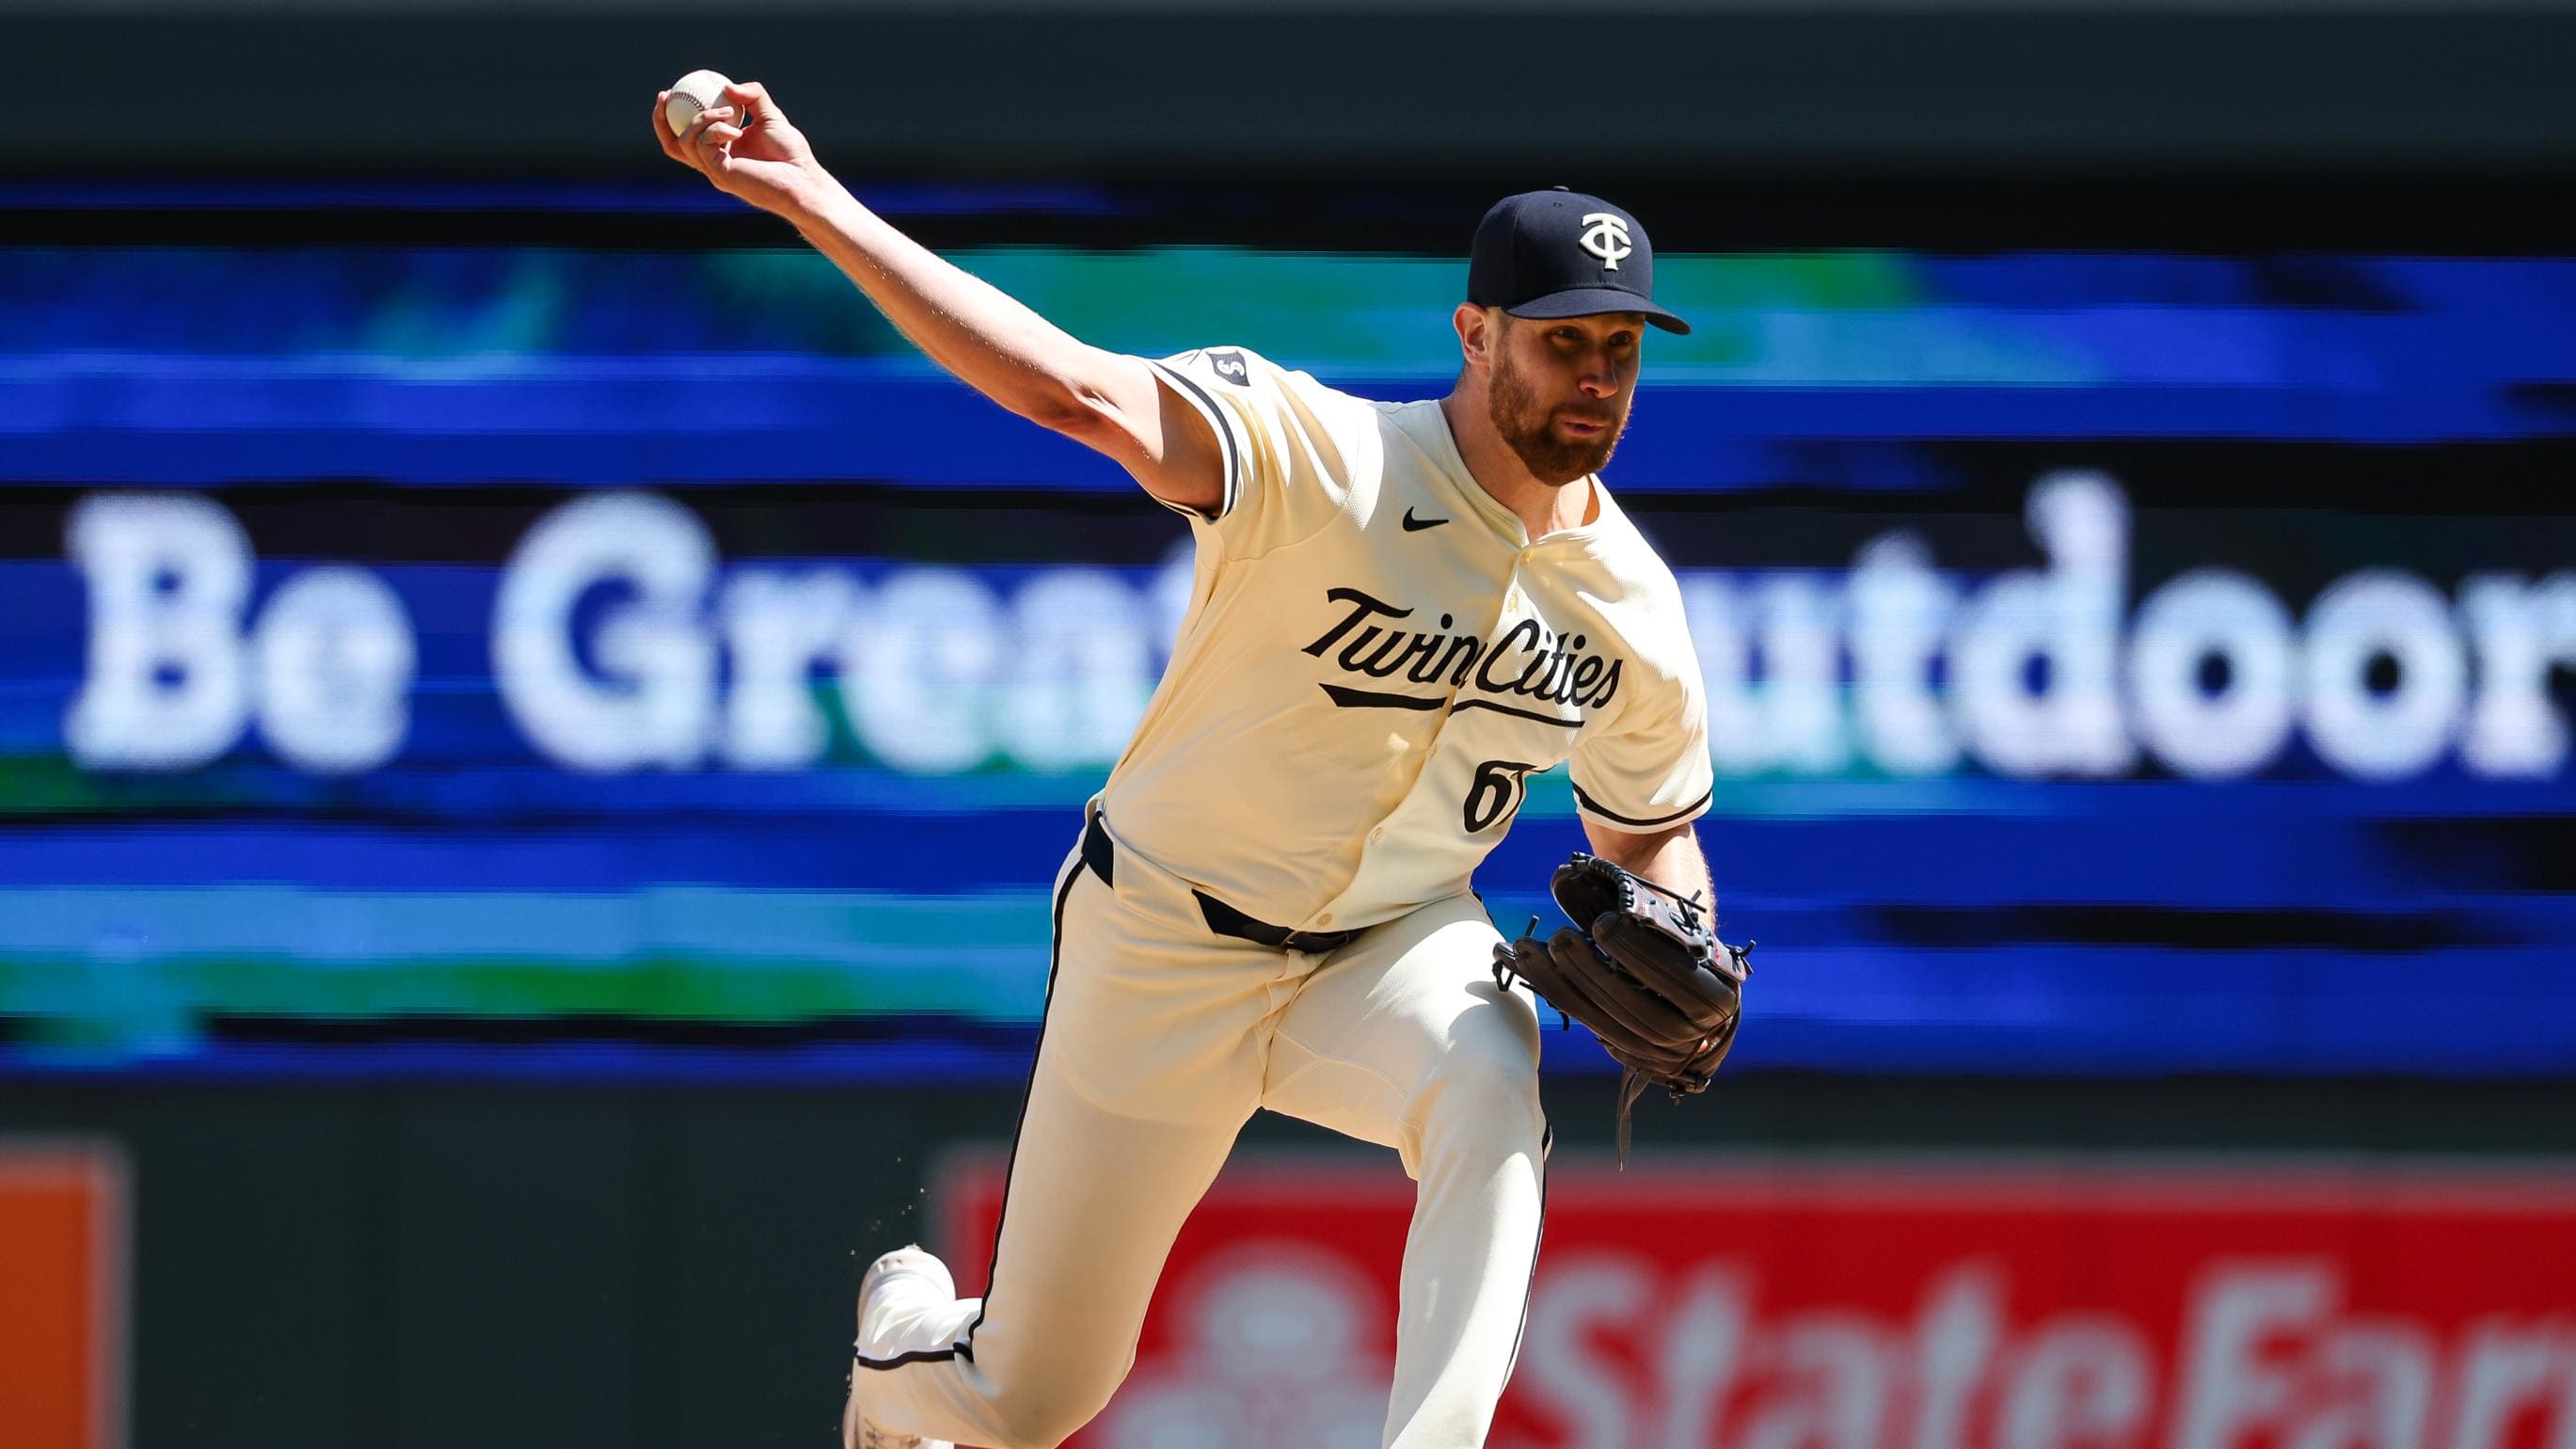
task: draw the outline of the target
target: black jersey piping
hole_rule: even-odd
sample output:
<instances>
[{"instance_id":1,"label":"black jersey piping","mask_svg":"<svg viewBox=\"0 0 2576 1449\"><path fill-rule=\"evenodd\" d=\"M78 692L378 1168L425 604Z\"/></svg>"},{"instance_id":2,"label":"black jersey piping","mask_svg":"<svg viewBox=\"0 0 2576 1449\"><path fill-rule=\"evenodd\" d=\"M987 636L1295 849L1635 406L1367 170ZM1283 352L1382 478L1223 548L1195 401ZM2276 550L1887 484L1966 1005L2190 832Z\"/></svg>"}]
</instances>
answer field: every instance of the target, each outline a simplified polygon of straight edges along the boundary
<instances>
[{"instance_id":1,"label":"black jersey piping","mask_svg":"<svg viewBox=\"0 0 2576 1449\"><path fill-rule=\"evenodd\" d=\"M1534 1296L1539 1257L1543 1248L1548 1176L1547 1167L1553 1144L1552 1126L1543 1121L1541 1146L1537 1170L1539 1175L1540 1201L1538 1226L1534 1237L1529 1278L1525 1290L1523 1307L1512 1348L1506 1362L1505 1377L1507 1381L1514 1370L1525 1338Z\"/></svg>"},{"instance_id":2,"label":"black jersey piping","mask_svg":"<svg viewBox=\"0 0 2576 1449\"><path fill-rule=\"evenodd\" d=\"M1221 506L1216 517L1222 518L1231 514L1238 503L1241 462L1230 420L1211 394L1176 368L1159 363L1150 363L1159 373L1184 388L1206 415L1219 440L1224 476ZM1198 512L1181 505L1166 504L1178 511L1189 513Z\"/></svg>"},{"instance_id":3,"label":"black jersey piping","mask_svg":"<svg viewBox=\"0 0 2576 1449\"><path fill-rule=\"evenodd\" d=\"M1699 813L1713 799L1713 788L1684 808L1665 816L1642 819L1627 817L1607 809L1582 789L1579 784L1573 784L1573 792L1579 804L1591 813L1623 825L1652 828L1676 823Z\"/></svg>"},{"instance_id":4,"label":"black jersey piping","mask_svg":"<svg viewBox=\"0 0 2576 1449\"><path fill-rule=\"evenodd\" d=\"M1061 959L1064 913L1073 885L1089 871L1087 864L1078 860L1071 864L1054 901L1050 962L1032 1066L1013 1137L1013 1148L1006 1168L1001 1210L997 1212L993 1248L989 1257L988 1286L984 1301L961 1341L945 1349L914 1351L879 1360L853 1355L857 1367L874 1370L890 1370L907 1364L961 1359L973 1363L973 1337L989 1310L992 1286L999 1283L999 1253L1009 1199L1009 1185L1034 1090L1037 1060L1043 1049L1046 1025Z\"/></svg>"}]
</instances>

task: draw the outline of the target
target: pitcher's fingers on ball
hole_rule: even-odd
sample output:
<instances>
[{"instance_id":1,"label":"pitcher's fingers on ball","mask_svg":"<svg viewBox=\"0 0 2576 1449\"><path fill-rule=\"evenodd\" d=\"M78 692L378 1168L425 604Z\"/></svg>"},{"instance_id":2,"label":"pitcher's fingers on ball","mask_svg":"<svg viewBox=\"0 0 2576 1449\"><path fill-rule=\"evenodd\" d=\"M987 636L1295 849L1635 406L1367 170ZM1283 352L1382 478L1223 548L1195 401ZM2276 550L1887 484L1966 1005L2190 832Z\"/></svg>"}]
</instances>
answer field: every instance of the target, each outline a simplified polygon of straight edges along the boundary
<instances>
[{"instance_id":1,"label":"pitcher's fingers on ball","mask_svg":"<svg viewBox=\"0 0 2576 1449\"><path fill-rule=\"evenodd\" d=\"M722 94L743 119L741 123L747 125L773 114L773 105L764 87L756 82L735 82L725 85Z\"/></svg>"},{"instance_id":2,"label":"pitcher's fingers on ball","mask_svg":"<svg viewBox=\"0 0 2576 1449\"><path fill-rule=\"evenodd\" d=\"M690 146L702 161L712 160L728 145L742 137L742 130L730 122L731 108L720 107L702 113L692 122L688 134Z\"/></svg>"},{"instance_id":3,"label":"pitcher's fingers on ball","mask_svg":"<svg viewBox=\"0 0 2576 1449\"><path fill-rule=\"evenodd\" d=\"M682 135L682 144L694 155L700 154L700 149L708 140L707 131L721 122L717 111L702 111L692 118Z\"/></svg>"}]
</instances>

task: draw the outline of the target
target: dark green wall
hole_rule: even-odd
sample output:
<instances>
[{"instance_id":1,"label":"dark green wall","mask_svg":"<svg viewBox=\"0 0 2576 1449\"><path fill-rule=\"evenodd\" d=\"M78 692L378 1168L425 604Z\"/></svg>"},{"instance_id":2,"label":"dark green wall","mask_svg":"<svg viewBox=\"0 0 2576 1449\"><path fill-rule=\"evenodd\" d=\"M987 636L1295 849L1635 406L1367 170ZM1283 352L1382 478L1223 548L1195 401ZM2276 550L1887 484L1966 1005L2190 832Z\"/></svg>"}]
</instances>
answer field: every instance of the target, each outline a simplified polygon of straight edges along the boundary
<instances>
[{"instance_id":1,"label":"dark green wall","mask_svg":"<svg viewBox=\"0 0 2576 1449\"><path fill-rule=\"evenodd\" d=\"M2163 6L2049 14L2010 4L1983 13L1757 6L1712 15L1680 6L1584 7L1580 25L1538 7L1384 15L1365 6L1080 12L783 14L730 6L717 26L694 14L153 15L146 3L108 16L13 16L0 30L13 63L70 104L74 120L13 151L0 173L226 169L659 174L646 116L654 89L700 65L766 81L837 169L930 175L1302 171L1419 177L1426 167L1513 165L1583 175L1816 168L2438 171L2576 167L2576 108L2567 104L2565 58L2576 51L2576 12L2423 5L2420 10Z\"/></svg>"},{"instance_id":2,"label":"dark green wall","mask_svg":"<svg viewBox=\"0 0 2576 1449\"><path fill-rule=\"evenodd\" d=\"M21 1078L0 1084L0 1134L84 1135L121 1143L134 1173L133 1443L138 1446L410 1449L829 1445L857 1275L874 1253L917 1236L927 1166L950 1147L1005 1144L1017 1113L1015 1090L953 1092L61 1085ZM2576 1156L2576 1086L2385 1082L2094 1083L1822 1078L1744 1072L1678 1110L1650 1100L1638 1114L1640 1149L2155 1149ZM1549 1107L1567 1154L1607 1152L1609 1082L1551 1081ZM1304 1125L1263 1117L1247 1138L1253 1146L1332 1141ZM1392 1154L1348 1149L1393 1175Z\"/></svg>"}]
</instances>

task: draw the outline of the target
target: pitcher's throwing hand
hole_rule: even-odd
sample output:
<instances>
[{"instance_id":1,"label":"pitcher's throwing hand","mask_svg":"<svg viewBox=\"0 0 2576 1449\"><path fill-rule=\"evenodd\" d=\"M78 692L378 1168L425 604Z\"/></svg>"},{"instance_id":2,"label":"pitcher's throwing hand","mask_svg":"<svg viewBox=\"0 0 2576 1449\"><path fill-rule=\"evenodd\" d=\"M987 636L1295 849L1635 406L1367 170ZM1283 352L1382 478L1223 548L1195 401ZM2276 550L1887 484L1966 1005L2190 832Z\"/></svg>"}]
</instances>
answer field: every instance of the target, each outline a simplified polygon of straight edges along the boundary
<instances>
[{"instance_id":1,"label":"pitcher's throwing hand","mask_svg":"<svg viewBox=\"0 0 2576 1449\"><path fill-rule=\"evenodd\" d=\"M722 104L701 110L684 131L673 132L667 111L674 91L656 92L652 125L666 155L705 174L718 189L775 214L796 203L800 193L830 179L815 162L809 144L757 82L726 82L721 89Z\"/></svg>"}]
</instances>

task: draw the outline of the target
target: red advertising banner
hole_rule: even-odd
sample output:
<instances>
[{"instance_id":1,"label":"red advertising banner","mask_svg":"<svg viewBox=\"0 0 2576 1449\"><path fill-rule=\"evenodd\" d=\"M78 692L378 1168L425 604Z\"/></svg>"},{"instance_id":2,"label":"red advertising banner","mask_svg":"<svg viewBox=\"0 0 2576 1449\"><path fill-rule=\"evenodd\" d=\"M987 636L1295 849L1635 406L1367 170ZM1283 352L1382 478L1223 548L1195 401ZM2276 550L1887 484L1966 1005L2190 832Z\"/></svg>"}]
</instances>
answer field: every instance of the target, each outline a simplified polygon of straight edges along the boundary
<instances>
[{"instance_id":1,"label":"red advertising banner","mask_svg":"<svg viewBox=\"0 0 2576 1449\"><path fill-rule=\"evenodd\" d=\"M0 1140L0 1449L115 1449L123 1444L122 1410L125 1307L124 1179L117 1157L102 1149Z\"/></svg>"},{"instance_id":2,"label":"red advertising banner","mask_svg":"<svg viewBox=\"0 0 2576 1449\"><path fill-rule=\"evenodd\" d=\"M1546 1236L1518 1368L1489 1443L1507 1449L2576 1449L2576 1175L2428 1164L2300 1168L1881 1158L1748 1166L1551 1165ZM1397 1276L1412 1187L1397 1169L1247 1159L1227 1171L1176 1244L1130 1381L1078 1443L1093 1449L1374 1449L1382 1427ZM946 1183L950 1260L966 1292L984 1282L1002 1176L998 1160L961 1162Z\"/></svg>"}]
</instances>

